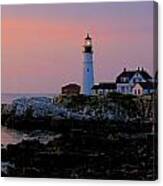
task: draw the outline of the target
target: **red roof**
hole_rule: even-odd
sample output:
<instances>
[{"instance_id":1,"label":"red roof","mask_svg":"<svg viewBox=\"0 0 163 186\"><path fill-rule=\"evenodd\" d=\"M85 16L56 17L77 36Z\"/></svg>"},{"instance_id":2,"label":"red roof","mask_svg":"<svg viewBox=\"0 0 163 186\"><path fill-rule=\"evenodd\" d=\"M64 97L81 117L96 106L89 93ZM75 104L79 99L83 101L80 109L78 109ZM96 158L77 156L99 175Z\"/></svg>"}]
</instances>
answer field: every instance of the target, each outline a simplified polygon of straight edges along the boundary
<instances>
[{"instance_id":1,"label":"red roof","mask_svg":"<svg viewBox=\"0 0 163 186\"><path fill-rule=\"evenodd\" d=\"M62 87L64 89L69 89L80 88L80 86L74 83L71 83Z\"/></svg>"}]
</instances>

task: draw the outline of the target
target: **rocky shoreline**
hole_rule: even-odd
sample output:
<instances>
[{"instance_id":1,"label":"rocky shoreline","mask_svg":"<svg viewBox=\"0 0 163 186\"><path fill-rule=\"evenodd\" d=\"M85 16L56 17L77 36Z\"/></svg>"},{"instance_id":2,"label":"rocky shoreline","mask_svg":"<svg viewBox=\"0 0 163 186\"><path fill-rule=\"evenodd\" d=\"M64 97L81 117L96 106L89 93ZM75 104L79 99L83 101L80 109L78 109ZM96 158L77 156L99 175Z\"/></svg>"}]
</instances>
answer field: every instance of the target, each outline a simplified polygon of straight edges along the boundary
<instances>
[{"instance_id":1,"label":"rocky shoreline","mask_svg":"<svg viewBox=\"0 0 163 186\"><path fill-rule=\"evenodd\" d=\"M40 177L63 178L72 178L95 179L120 179L143 180L155 180L157 177L157 163L156 150L157 138L156 134L148 131L148 133L143 133L139 131L128 129L132 126L124 128L116 125L107 125L103 123L98 124L92 123L86 125L84 124L77 127L70 126L68 130L63 127L60 128L54 132L56 138L51 140L46 144L41 143L39 140L25 140L15 145L8 144L7 147L2 146L2 164L3 162L2 176L19 177Z\"/></svg>"},{"instance_id":2,"label":"rocky shoreline","mask_svg":"<svg viewBox=\"0 0 163 186\"><path fill-rule=\"evenodd\" d=\"M158 107L153 102L153 97L141 98L108 97L110 98L100 98L85 100L76 100L77 98L69 100L62 100L57 102L57 110L55 104L55 112L51 112L52 115L48 115L49 108L54 108L48 101L48 105L45 116L43 112L42 107L32 99L33 107L38 109L36 113L28 109L31 107L26 107L18 101L11 111L2 113L2 125L11 128L18 130L31 132L35 138L31 139L23 139L20 143L16 144L1 145L2 169L1 175L4 177L37 177L60 178L93 179L105 179L153 180L157 179L157 113L153 113L154 107ZM34 132L38 130L42 132L41 136L43 136L45 130L51 132L53 137L45 143L39 140L40 133ZM61 111L66 110L71 113L64 115L58 108L62 108ZM43 113L41 117L36 117L38 114ZM110 118L111 114L115 117ZM81 115L84 116L81 120ZM72 115L76 113L79 115Z\"/></svg>"}]
</instances>

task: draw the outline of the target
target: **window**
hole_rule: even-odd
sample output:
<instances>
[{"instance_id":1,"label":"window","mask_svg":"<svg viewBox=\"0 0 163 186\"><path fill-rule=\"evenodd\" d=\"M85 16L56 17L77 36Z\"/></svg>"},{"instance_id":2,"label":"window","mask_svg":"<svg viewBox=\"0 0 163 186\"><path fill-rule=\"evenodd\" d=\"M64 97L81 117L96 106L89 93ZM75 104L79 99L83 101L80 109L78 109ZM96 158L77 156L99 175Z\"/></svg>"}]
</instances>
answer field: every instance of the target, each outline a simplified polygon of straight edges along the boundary
<instances>
[{"instance_id":1,"label":"window","mask_svg":"<svg viewBox=\"0 0 163 186\"><path fill-rule=\"evenodd\" d=\"M122 93L125 92L125 87L123 86L122 85L121 90Z\"/></svg>"},{"instance_id":2,"label":"window","mask_svg":"<svg viewBox=\"0 0 163 186\"><path fill-rule=\"evenodd\" d=\"M135 88L134 93L136 96L137 94L137 90Z\"/></svg>"},{"instance_id":3,"label":"window","mask_svg":"<svg viewBox=\"0 0 163 186\"><path fill-rule=\"evenodd\" d=\"M141 82L141 78L137 78L136 82Z\"/></svg>"},{"instance_id":4,"label":"window","mask_svg":"<svg viewBox=\"0 0 163 186\"><path fill-rule=\"evenodd\" d=\"M103 90L99 89L99 95L103 95Z\"/></svg>"},{"instance_id":5,"label":"window","mask_svg":"<svg viewBox=\"0 0 163 186\"><path fill-rule=\"evenodd\" d=\"M139 96L141 92L139 88L138 90L138 94Z\"/></svg>"},{"instance_id":6,"label":"window","mask_svg":"<svg viewBox=\"0 0 163 186\"><path fill-rule=\"evenodd\" d=\"M87 72L89 72L89 68L87 68Z\"/></svg>"},{"instance_id":7,"label":"window","mask_svg":"<svg viewBox=\"0 0 163 186\"><path fill-rule=\"evenodd\" d=\"M121 82L125 82L124 83L128 81L128 77L121 77Z\"/></svg>"}]
</instances>

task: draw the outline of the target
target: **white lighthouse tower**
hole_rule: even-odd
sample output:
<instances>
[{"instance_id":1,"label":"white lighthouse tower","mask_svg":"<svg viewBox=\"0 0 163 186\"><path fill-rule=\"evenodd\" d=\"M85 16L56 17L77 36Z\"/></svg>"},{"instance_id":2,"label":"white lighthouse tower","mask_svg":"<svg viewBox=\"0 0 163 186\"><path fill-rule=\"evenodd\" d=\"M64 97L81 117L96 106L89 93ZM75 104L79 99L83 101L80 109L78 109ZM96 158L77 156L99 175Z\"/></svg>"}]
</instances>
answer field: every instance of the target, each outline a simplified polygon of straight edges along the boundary
<instances>
[{"instance_id":1,"label":"white lighthouse tower","mask_svg":"<svg viewBox=\"0 0 163 186\"><path fill-rule=\"evenodd\" d=\"M94 84L94 78L93 61L93 55L92 44L92 40L89 34L86 35L88 36L86 36L83 48L84 60L84 64L83 81L83 94L86 95L91 95L92 93L91 87L92 88Z\"/></svg>"}]
</instances>

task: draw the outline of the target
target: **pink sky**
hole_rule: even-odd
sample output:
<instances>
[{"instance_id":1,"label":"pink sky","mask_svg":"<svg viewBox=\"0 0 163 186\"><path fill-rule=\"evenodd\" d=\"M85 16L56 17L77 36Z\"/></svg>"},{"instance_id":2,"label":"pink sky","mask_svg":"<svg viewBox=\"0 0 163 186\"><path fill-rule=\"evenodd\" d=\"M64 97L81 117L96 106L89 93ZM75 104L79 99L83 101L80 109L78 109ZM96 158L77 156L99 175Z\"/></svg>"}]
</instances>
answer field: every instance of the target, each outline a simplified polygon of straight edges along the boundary
<instances>
[{"instance_id":1,"label":"pink sky","mask_svg":"<svg viewBox=\"0 0 163 186\"><path fill-rule=\"evenodd\" d=\"M82 70L83 66L82 45L85 34L88 30L93 37L94 51L94 60L95 78L96 82L103 81L114 81L118 73L125 67L134 69L138 66L143 67L152 74L153 66L153 2L148 2L140 3L114 3L78 4L46 5L11 5L2 7L2 92L9 93L58 93L62 85L71 82L75 82L82 85Z\"/></svg>"}]
</instances>

